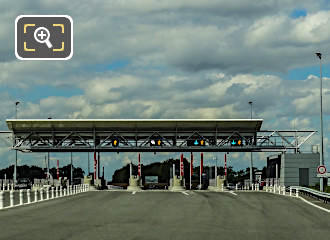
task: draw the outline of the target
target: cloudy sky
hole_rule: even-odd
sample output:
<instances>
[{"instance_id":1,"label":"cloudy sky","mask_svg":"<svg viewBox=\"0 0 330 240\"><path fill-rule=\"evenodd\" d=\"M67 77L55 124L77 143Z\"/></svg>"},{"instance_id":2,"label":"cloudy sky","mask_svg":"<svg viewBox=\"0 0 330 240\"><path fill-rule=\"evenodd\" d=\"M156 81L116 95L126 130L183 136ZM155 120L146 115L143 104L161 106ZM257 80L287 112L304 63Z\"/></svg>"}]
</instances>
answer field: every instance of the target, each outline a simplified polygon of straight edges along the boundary
<instances>
[{"instance_id":1,"label":"cloudy sky","mask_svg":"<svg viewBox=\"0 0 330 240\"><path fill-rule=\"evenodd\" d=\"M314 54L317 50L323 53L324 120L326 163L330 167L328 157L329 122L330 108L328 104L330 100L330 2L326 0L260 0L180 0L172 1L150 0L127 0L53 1L49 0L31 1L14 1L0 0L0 130L8 130L4 120L15 116L15 101L20 100L18 118L182 118L250 118L249 100L254 102L254 117L264 119L263 129L278 129L319 130L319 61ZM17 16L23 14L67 14L74 19L74 53L72 59L67 61L19 61L14 56L14 23ZM119 154L109 153L102 156L106 171L106 177L110 178L115 169L130 161L136 161L136 154ZM0 150L0 168L6 167L14 162L14 152L9 151L8 145L3 139ZM237 169L249 167L249 154L230 154L230 164ZM44 154L20 154L18 163L44 165ZM142 154L143 162L161 161L169 157L178 157L178 154ZM51 154L52 166L58 158L62 166L69 162L69 154ZM74 154L75 164L87 169L87 154ZM264 167L267 154L255 154L255 164L259 167ZM320 143L318 134L307 143L305 151L310 151L311 145ZM212 154L206 154L207 163L212 164ZM223 159L223 153L218 153L218 159Z\"/></svg>"}]
</instances>

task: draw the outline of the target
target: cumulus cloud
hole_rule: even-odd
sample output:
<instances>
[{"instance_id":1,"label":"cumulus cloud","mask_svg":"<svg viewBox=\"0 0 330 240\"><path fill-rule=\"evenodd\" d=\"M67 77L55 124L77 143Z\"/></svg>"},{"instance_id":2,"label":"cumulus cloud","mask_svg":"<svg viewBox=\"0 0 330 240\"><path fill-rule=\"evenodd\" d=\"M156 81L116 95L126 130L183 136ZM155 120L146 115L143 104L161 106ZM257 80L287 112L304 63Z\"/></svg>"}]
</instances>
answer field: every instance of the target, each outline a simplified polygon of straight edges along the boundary
<instances>
[{"instance_id":1,"label":"cumulus cloud","mask_svg":"<svg viewBox=\"0 0 330 240\"><path fill-rule=\"evenodd\" d=\"M293 0L244 1L209 0L205 1L193 0L167 1L147 0L136 1L130 0L98 1L94 0L84 3L80 1L55 1L48 0L9 2L0 0L1 9L0 20L0 97L1 119L13 118L15 109L13 103L20 95L19 118L229 118L250 118L250 110L248 101L253 101L253 116L265 119L263 129L318 129L319 101L319 78L311 74L308 78L294 81L284 79L278 76L292 69L316 65L315 51L325 51L330 48L330 13L322 1L299 0L299 8L306 9L307 15L293 19L290 13L297 8L297 2ZM69 61L19 61L14 58L14 19L21 14L37 14L67 14L72 16L74 21L74 57ZM31 92L44 86L55 89L57 93L31 100ZM328 76L324 76L324 104L330 101L329 96L330 82ZM136 157L128 154L123 158L118 155L110 157L124 163ZM60 92L64 89L78 89L82 93L65 95ZM233 159L249 160L249 155L242 154L232 154ZM119 69L111 69L111 65L119 61L128 62ZM265 154L256 154L257 163L263 164ZM325 120L330 113L328 108L324 105ZM5 128L5 121L0 121L0 127ZM329 63L328 58L324 55L324 64ZM319 138L315 137L310 142L317 143Z\"/></svg>"}]
</instances>

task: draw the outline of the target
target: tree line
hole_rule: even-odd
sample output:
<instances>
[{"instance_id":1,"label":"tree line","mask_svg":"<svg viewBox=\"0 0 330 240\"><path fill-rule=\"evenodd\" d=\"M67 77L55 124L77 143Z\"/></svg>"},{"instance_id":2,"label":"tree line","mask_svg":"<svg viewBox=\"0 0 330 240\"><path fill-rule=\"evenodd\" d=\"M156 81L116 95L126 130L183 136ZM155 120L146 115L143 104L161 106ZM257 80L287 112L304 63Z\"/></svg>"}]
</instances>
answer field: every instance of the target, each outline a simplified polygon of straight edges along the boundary
<instances>
[{"instance_id":1,"label":"tree line","mask_svg":"<svg viewBox=\"0 0 330 240\"><path fill-rule=\"evenodd\" d=\"M40 179L46 178L47 170L46 168L42 168L37 166L32 165L34 166L22 165L24 166L17 166L17 178L30 178L28 179L32 180L35 178ZM4 179L6 173L6 178L9 179L13 179L14 173L14 165L12 165L8 167L0 170L0 179ZM67 165L59 168L59 176L62 177L67 177L69 180L71 177L71 164ZM74 167L73 165L73 178L83 178L85 172L79 167ZM57 168L54 167L49 170L51 175L55 180L57 177Z\"/></svg>"},{"instance_id":2,"label":"tree line","mask_svg":"<svg viewBox=\"0 0 330 240\"><path fill-rule=\"evenodd\" d=\"M144 176L158 176L158 183L168 183L170 178L170 172L174 163L175 165L176 175L179 175L180 169L180 160L171 158L162 162L157 162L145 165L141 164L142 172L142 180L144 181ZM244 182L244 179L249 179L250 173L250 168L247 168L244 170L235 171L232 166L227 166L227 178L228 182L233 183ZM129 183L129 178L130 166L128 164L115 171L112 177L112 183ZM190 166L190 162L185 158L183 159L184 165L184 171L185 181L189 183ZM203 166L203 173L207 174L209 178L214 178L215 174L215 167ZM192 181L199 181L199 173L200 169L199 166L193 168ZM223 166L217 166L217 174L222 176L225 174L225 170ZM133 175L137 175L138 167L137 165L133 165ZM262 170L262 179L266 178L266 166ZM258 168L253 168L255 172Z\"/></svg>"}]
</instances>

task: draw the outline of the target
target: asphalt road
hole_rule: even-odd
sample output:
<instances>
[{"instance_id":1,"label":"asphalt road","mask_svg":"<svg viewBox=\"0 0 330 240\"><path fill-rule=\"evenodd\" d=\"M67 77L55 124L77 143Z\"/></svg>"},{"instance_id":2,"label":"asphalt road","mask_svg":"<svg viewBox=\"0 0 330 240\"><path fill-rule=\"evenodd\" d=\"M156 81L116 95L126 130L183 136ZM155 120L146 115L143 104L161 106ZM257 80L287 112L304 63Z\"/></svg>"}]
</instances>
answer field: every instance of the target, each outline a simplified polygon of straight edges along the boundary
<instances>
[{"instance_id":1,"label":"asphalt road","mask_svg":"<svg viewBox=\"0 0 330 240\"><path fill-rule=\"evenodd\" d=\"M127 192L116 192L104 191L102 192L89 192L81 194L0 211L0 239L35 239L49 240L58 239L93 239L97 240L106 239L153 239L178 239L182 240L207 239L268 239L300 239L328 239L330 235L330 214L309 205L298 199L261 192L238 192L236 196L230 193L200 192L187 192L188 196L182 193L162 192L138 192L134 194Z\"/></svg>"}]
</instances>

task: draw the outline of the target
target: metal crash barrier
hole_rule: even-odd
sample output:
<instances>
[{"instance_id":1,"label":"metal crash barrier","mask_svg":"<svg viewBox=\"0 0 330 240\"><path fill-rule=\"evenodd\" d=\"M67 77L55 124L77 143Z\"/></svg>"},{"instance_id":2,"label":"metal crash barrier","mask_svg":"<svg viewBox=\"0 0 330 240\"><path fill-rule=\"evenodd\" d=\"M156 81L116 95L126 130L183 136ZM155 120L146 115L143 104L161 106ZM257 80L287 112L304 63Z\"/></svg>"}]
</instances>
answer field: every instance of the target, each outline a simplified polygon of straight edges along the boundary
<instances>
[{"instance_id":1,"label":"metal crash barrier","mask_svg":"<svg viewBox=\"0 0 330 240\"><path fill-rule=\"evenodd\" d=\"M290 189L290 196L294 192L298 198L299 194L303 194L317 199L319 200L323 200L325 202L323 203L328 203L330 199L330 193L321 192L317 190L312 189L305 187L295 186L291 186Z\"/></svg>"}]
</instances>

